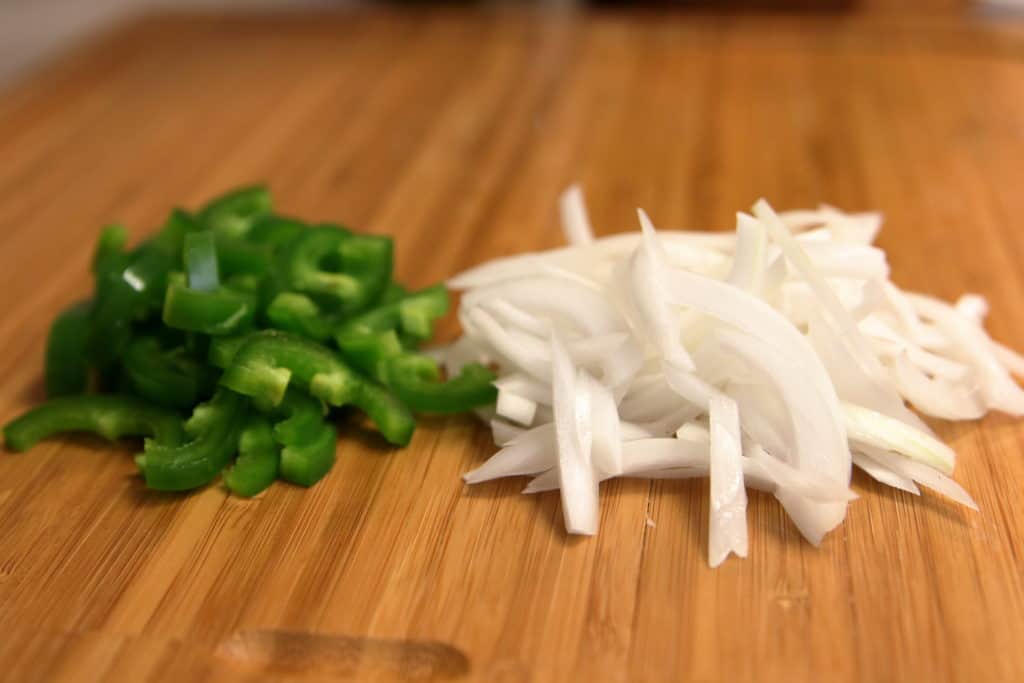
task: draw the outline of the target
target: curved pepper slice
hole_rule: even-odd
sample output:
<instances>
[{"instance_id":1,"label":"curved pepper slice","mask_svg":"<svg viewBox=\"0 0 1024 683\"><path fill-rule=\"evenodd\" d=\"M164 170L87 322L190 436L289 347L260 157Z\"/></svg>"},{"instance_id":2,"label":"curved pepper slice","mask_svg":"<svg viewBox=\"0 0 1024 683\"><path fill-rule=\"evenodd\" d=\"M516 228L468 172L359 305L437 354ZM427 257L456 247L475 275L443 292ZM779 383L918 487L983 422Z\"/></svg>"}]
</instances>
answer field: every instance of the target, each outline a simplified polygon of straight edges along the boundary
<instances>
[{"instance_id":1,"label":"curved pepper slice","mask_svg":"<svg viewBox=\"0 0 1024 683\"><path fill-rule=\"evenodd\" d=\"M331 350L321 345L294 335L274 330L250 334L248 341L238 349L221 379L221 384L244 395L263 400L271 405L280 404L291 381L332 406L355 405L367 413L390 444L405 445L410 439L416 423L406 407L381 387L361 377L348 366Z\"/></svg>"},{"instance_id":2,"label":"curved pepper slice","mask_svg":"<svg viewBox=\"0 0 1024 683\"><path fill-rule=\"evenodd\" d=\"M311 486L324 477L334 464L336 449L336 430L325 418L325 411L322 402L294 389L287 391L278 411L288 417L276 424L273 431L275 439L282 445L280 469L281 477L287 481L304 486Z\"/></svg>"},{"instance_id":3,"label":"curved pepper slice","mask_svg":"<svg viewBox=\"0 0 1024 683\"><path fill-rule=\"evenodd\" d=\"M219 266L224 275L229 277L246 275L260 277L264 276L270 270L272 261L270 248L242 239L218 236L216 242Z\"/></svg>"},{"instance_id":4,"label":"curved pepper slice","mask_svg":"<svg viewBox=\"0 0 1024 683\"><path fill-rule=\"evenodd\" d=\"M40 440L59 433L72 432L90 432L112 440L127 436L153 436L154 443L169 444L180 443L182 435L181 420L177 414L134 398L115 395L80 395L55 398L31 410L5 425L3 429L4 438L8 447L17 451L26 451Z\"/></svg>"},{"instance_id":5,"label":"curved pepper slice","mask_svg":"<svg viewBox=\"0 0 1024 683\"><path fill-rule=\"evenodd\" d=\"M134 392L155 404L184 409L193 407L214 384L215 380L206 366L185 354L183 349L164 351L155 337L140 337L130 343L123 359L124 371Z\"/></svg>"},{"instance_id":6,"label":"curved pepper slice","mask_svg":"<svg viewBox=\"0 0 1024 683\"><path fill-rule=\"evenodd\" d=\"M387 383L388 361L402 354L405 349L394 329L379 333L351 332L340 332L335 335L335 341L344 359L359 370L381 383Z\"/></svg>"},{"instance_id":7,"label":"curved pepper slice","mask_svg":"<svg viewBox=\"0 0 1024 683\"><path fill-rule=\"evenodd\" d=\"M417 339L426 339L431 336L433 322L444 315L448 311L449 300L447 291L443 285L437 285L404 296L390 303L378 306L344 323L339 329L339 333L361 333L386 332L390 330L398 330Z\"/></svg>"},{"instance_id":8,"label":"curved pepper slice","mask_svg":"<svg viewBox=\"0 0 1024 683\"><path fill-rule=\"evenodd\" d=\"M462 412L491 404L497 399L497 390L493 385L495 374L480 364L467 364L457 376L441 382L441 372L434 360L427 356L405 351L395 331L381 333L340 332L334 337L344 358L354 366L373 377L393 391L401 401L415 411L424 413L447 414Z\"/></svg>"},{"instance_id":9,"label":"curved pepper slice","mask_svg":"<svg viewBox=\"0 0 1024 683\"><path fill-rule=\"evenodd\" d=\"M201 222L210 228L220 237L238 238L244 237L258 219L270 213L272 208L272 199L268 189L260 184L238 189L211 200L200 212L198 217Z\"/></svg>"},{"instance_id":10,"label":"curved pepper slice","mask_svg":"<svg viewBox=\"0 0 1024 683\"><path fill-rule=\"evenodd\" d=\"M282 292L271 301L266 310L266 317L275 328L303 336L318 342L324 342L330 338L336 323L336 317L322 313L320 307L308 296L294 292Z\"/></svg>"},{"instance_id":11,"label":"curved pepper slice","mask_svg":"<svg viewBox=\"0 0 1024 683\"><path fill-rule=\"evenodd\" d=\"M147 439L143 453L136 457L136 462L142 471L148 487L159 490L174 491L194 489L209 483L227 466L238 447L238 440L246 419L246 406L243 398L228 390L220 389L210 401L197 406L184 428L191 440L181 445L171 446Z\"/></svg>"},{"instance_id":12,"label":"curved pepper slice","mask_svg":"<svg viewBox=\"0 0 1024 683\"><path fill-rule=\"evenodd\" d=\"M307 224L291 218L270 214L261 217L255 221L246 237L251 242L273 248L281 247L295 239L301 233L308 228Z\"/></svg>"},{"instance_id":13,"label":"curved pepper slice","mask_svg":"<svg viewBox=\"0 0 1024 683\"><path fill-rule=\"evenodd\" d=\"M450 414L463 412L494 403L497 399L497 390L493 383L496 378L492 371L480 364L466 364L458 376L440 382L438 369L433 360L426 356L407 353L393 358L388 362L387 385L400 399L417 412L441 414Z\"/></svg>"},{"instance_id":14,"label":"curved pepper slice","mask_svg":"<svg viewBox=\"0 0 1024 683\"><path fill-rule=\"evenodd\" d=\"M131 337L133 322L160 308L174 259L168 253L152 244L144 244L130 254L115 251L116 237L111 237L112 233L106 231L101 238L94 262L96 278L96 291L91 315L89 349L90 356L100 370L107 370L118 362Z\"/></svg>"},{"instance_id":15,"label":"curved pepper slice","mask_svg":"<svg viewBox=\"0 0 1024 683\"><path fill-rule=\"evenodd\" d=\"M281 458L280 448L274 437L274 433L269 420L262 416L253 416L241 431L238 443L238 455L234 463L223 472L223 479L228 488L237 495L245 497L255 496L270 486L277 477Z\"/></svg>"},{"instance_id":16,"label":"curved pepper slice","mask_svg":"<svg viewBox=\"0 0 1024 683\"><path fill-rule=\"evenodd\" d=\"M91 302L85 301L73 305L61 313L52 324L47 340L45 356L45 383L47 396L52 398L57 396L79 394L86 390L88 383L89 366L85 354L85 348L89 338Z\"/></svg>"},{"instance_id":17,"label":"curved pepper slice","mask_svg":"<svg viewBox=\"0 0 1024 683\"><path fill-rule=\"evenodd\" d=\"M256 310L256 296L223 287L211 292L197 291L186 286L179 274L175 274L168 283L163 309L163 322L173 328L213 335L225 335L244 331L252 325Z\"/></svg>"},{"instance_id":18,"label":"curved pepper slice","mask_svg":"<svg viewBox=\"0 0 1024 683\"><path fill-rule=\"evenodd\" d=\"M290 243L283 258L283 270L291 289L320 297L346 313L362 310L376 301L387 285L392 271L393 244L389 237L369 235L356 235L343 228L322 226L303 231Z\"/></svg>"}]
</instances>

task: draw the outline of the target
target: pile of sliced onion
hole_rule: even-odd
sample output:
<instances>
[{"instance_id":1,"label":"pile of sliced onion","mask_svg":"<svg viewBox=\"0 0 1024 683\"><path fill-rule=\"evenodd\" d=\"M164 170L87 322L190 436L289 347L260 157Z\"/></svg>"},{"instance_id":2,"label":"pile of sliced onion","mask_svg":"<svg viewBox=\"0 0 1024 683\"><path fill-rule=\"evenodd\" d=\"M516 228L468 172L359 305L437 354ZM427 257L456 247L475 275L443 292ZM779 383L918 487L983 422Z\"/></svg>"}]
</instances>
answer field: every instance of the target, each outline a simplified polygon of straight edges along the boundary
<instances>
[{"instance_id":1,"label":"pile of sliced onion","mask_svg":"<svg viewBox=\"0 0 1024 683\"><path fill-rule=\"evenodd\" d=\"M644 211L639 211L640 231L595 239L578 187L564 193L560 208L567 247L493 260L456 276L448 285L463 292L459 313L464 335L440 354L450 374L469 361L497 366L499 401L487 415L499 451L464 479L470 484L508 476L532 475L526 493L560 489L566 529L571 533L596 534L599 520L599 482L613 477L710 479L709 563L716 567L730 554L747 555L746 487L772 492L808 541L816 544L845 518L854 464L882 483L919 495L918 483L975 510L974 500L951 478L956 456L907 405L924 414L947 419L976 419L990 410L1024 414L1024 393L1010 375L1024 370L1024 358L989 338L981 325L988 308L982 296L965 295L954 305L900 289L891 282L885 253L872 245L882 223L878 214L847 214L833 208L777 213L763 199L737 218L735 233L656 230Z\"/></svg>"}]
</instances>

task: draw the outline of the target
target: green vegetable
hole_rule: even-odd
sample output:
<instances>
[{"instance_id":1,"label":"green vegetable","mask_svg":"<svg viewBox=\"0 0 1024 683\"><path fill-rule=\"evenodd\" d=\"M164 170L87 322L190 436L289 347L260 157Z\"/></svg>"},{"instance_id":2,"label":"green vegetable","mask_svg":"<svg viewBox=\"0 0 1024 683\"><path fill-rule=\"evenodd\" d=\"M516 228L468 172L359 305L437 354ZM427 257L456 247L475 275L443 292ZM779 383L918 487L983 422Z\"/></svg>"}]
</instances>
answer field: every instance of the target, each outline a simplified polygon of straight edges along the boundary
<instances>
[{"instance_id":1,"label":"green vegetable","mask_svg":"<svg viewBox=\"0 0 1024 683\"><path fill-rule=\"evenodd\" d=\"M153 443L174 444L181 441L181 420L177 414L157 407L135 398L116 395L81 395L55 398L31 410L7 424L3 429L6 446L17 451L25 451L41 440L60 433L75 432L90 432L112 440L127 436L154 436Z\"/></svg>"},{"instance_id":2,"label":"green vegetable","mask_svg":"<svg viewBox=\"0 0 1024 683\"><path fill-rule=\"evenodd\" d=\"M245 497L255 496L270 486L278 475L281 457L280 449L274 438L274 433L269 420L263 416L252 416L242 430L238 442L238 456L233 465L223 472L224 482L233 493Z\"/></svg>"},{"instance_id":3,"label":"green vegetable","mask_svg":"<svg viewBox=\"0 0 1024 683\"><path fill-rule=\"evenodd\" d=\"M251 327L255 316L257 303L255 296L223 287L219 288L215 291L198 291L185 286L180 277L172 277L166 291L163 310L163 322L170 327L212 335L226 335L244 331Z\"/></svg>"},{"instance_id":4,"label":"green vegetable","mask_svg":"<svg viewBox=\"0 0 1024 683\"><path fill-rule=\"evenodd\" d=\"M75 304L64 311L56 318L50 329L47 341L45 356L45 383L47 396L51 398L59 396L83 393L87 389L89 366L84 351L89 338L89 326L91 303L87 301Z\"/></svg>"},{"instance_id":5,"label":"green vegetable","mask_svg":"<svg viewBox=\"0 0 1024 683\"><path fill-rule=\"evenodd\" d=\"M125 373L134 393L156 404L179 409L187 409L195 406L216 382L207 366L191 357L181 347L165 352L155 337L139 337L132 341L128 348L123 361Z\"/></svg>"},{"instance_id":6,"label":"green vegetable","mask_svg":"<svg viewBox=\"0 0 1024 683\"><path fill-rule=\"evenodd\" d=\"M143 453L136 457L136 463L141 469L148 487L159 490L174 491L194 489L207 484L219 475L237 451L239 438L244 426L247 412L244 400L236 394L225 389L220 389L209 402L198 405L184 427L190 441L180 445L170 445L157 441L146 441Z\"/></svg>"},{"instance_id":7,"label":"green vegetable","mask_svg":"<svg viewBox=\"0 0 1024 683\"><path fill-rule=\"evenodd\" d=\"M363 310L377 300L388 284L391 273L393 246L390 238L366 235L355 235L343 228L322 226L304 231L291 241L283 261L283 270L291 289L318 297L345 314Z\"/></svg>"},{"instance_id":8,"label":"green vegetable","mask_svg":"<svg viewBox=\"0 0 1024 683\"><path fill-rule=\"evenodd\" d=\"M334 224L314 224L274 214L270 194L264 186L251 186L220 195L195 213L175 208L152 237L129 249L127 229L115 224L102 229L90 264L96 286L90 300L68 308L55 319L46 342L45 384L51 400L3 427L7 447L22 451L49 435L71 431L93 432L108 437L149 436L136 460L149 488L178 491L202 487L220 476L235 495L254 496L278 478L307 487L325 477L335 461L337 431L328 411L353 405L363 411L392 445L407 445L416 426L412 411L446 413L471 409L495 400L491 373L476 365L444 383L434 361L414 353L450 305L443 285L410 293L393 279L393 243L389 237L359 234ZM117 393L85 394L89 389ZM178 412L192 415L184 424Z\"/></svg>"},{"instance_id":9,"label":"green vegetable","mask_svg":"<svg viewBox=\"0 0 1024 683\"><path fill-rule=\"evenodd\" d=\"M199 221L214 231L218 237L237 238L244 237L258 220L271 212L272 204L271 196L266 187L259 185L242 188L230 192L209 202L199 213Z\"/></svg>"},{"instance_id":10,"label":"green vegetable","mask_svg":"<svg viewBox=\"0 0 1024 683\"><path fill-rule=\"evenodd\" d=\"M431 359L424 356L406 353L393 359L388 364L388 385L403 402L415 411L426 413L451 414L463 412L494 403L497 398L497 390L493 383L496 375L487 368L478 364L469 364L463 367L459 375L444 382L440 381L437 367Z\"/></svg>"},{"instance_id":11,"label":"green vegetable","mask_svg":"<svg viewBox=\"0 0 1024 683\"><path fill-rule=\"evenodd\" d=\"M325 410L322 402L300 391L290 389L286 394L278 410L287 418L274 425L274 437L281 446L280 469L282 478L292 483L304 486L311 486L325 476L334 463L336 447L336 430L325 419Z\"/></svg>"},{"instance_id":12,"label":"green vegetable","mask_svg":"<svg viewBox=\"0 0 1024 683\"><path fill-rule=\"evenodd\" d=\"M390 443L406 445L416 424L406 407L370 379L362 377L341 360L339 356L326 347L296 336L278 331L262 331L254 334L236 353L221 379L221 384L241 394L262 400L272 405L279 404L291 382L332 406L355 405L367 413Z\"/></svg>"},{"instance_id":13,"label":"green vegetable","mask_svg":"<svg viewBox=\"0 0 1024 683\"><path fill-rule=\"evenodd\" d=\"M433 323L447 312L449 304L447 292L441 284L420 291L405 295L348 320L338 328L338 333L366 333L398 330L417 339L426 339L431 336Z\"/></svg>"}]
</instances>

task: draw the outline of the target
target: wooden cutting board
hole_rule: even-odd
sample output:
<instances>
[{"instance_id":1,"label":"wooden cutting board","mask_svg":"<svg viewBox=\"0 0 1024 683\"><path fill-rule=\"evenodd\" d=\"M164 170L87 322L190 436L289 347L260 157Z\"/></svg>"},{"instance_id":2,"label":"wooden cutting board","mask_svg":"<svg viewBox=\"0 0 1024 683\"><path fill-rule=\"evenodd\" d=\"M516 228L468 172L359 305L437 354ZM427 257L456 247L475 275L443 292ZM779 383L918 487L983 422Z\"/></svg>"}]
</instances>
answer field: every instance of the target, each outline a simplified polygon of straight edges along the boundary
<instances>
[{"instance_id":1,"label":"wooden cutting board","mask_svg":"<svg viewBox=\"0 0 1024 683\"><path fill-rule=\"evenodd\" d=\"M399 276L412 286L431 283L490 257L559 244L555 197L570 181L582 181L601 234L633 228L634 207L643 206L663 226L725 227L760 195L789 209L827 201L852 210L880 208L889 220L881 238L898 284L950 298L969 290L989 297L994 337L1024 348L1023 34L971 21L640 13L551 16L427 11L290 18L163 17L127 26L0 95L0 419L10 418L41 399L42 340L56 311L89 291L88 260L99 225L119 219L141 235L154 229L173 205L192 206L233 185L265 179L284 211L396 235ZM133 449L86 438L63 439L0 461L0 679L14 681L470 680L475 681L1024 681L1024 423L993 415L979 423L935 425L960 453L956 476L982 506L975 514L928 493L918 498L878 486L858 473L848 520L817 549L804 542L772 498L752 493L750 558L707 568L707 482L616 481L601 486L601 535L588 539L565 536L557 494L521 496L522 479L465 488L458 477L494 451L485 430L469 419L427 420L408 449L392 452L371 435L347 427L330 477L309 491L278 483L255 501L232 498L218 485L187 496L144 491L130 458Z\"/></svg>"}]
</instances>

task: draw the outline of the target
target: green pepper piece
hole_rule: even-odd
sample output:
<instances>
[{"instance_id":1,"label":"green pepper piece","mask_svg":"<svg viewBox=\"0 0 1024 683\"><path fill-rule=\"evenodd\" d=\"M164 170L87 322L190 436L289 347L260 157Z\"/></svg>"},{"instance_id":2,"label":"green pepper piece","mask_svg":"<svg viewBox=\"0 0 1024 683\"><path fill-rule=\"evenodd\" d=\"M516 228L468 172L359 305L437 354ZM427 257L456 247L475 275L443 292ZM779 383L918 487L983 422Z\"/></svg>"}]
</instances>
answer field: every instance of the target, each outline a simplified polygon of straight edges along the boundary
<instances>
[{"instance_id":1,"label":"green pepper piece","mask_svg":"<svg viewBox=\"0 0 1024 683\"><path fill-rule=\"evenodd\" d=\"M126 228L121 225L111 225L102 229L95 249L92 261L92 273L98 274L108 267L111 260L123 254L128 236Z\"/></svg>"},{"instance_id":2,"label":"green pepper piece","mask_svg":"<svg viewBox=\"0 0 1024 683\"><path fill-rule=\"evenodd\" d=\"M386 383L387 379L387 364L390 359L402 354L404 350L397 333L392 329L386 332L374 333L342 332L335 335L335 340L344 359L356 368L379 382Z\"/></svg>"},{"instance_id":3,"label":"green pepper piece","mask_svg":"<svg viewBox=\"0 0 1024 683\"><path fill-rule=\"evenodd\" d=\"M283 479L295 484L308 487L316 483L328 473L334 465L337 440L337 434L333 425L322 423L317 429L310 433L308 442L298 445L284 447L281 451L281 461L280 472Z\"/></svg>"},{"instance_id":4,"label":"green pepper piece","mask_svg":"<svg viewBox=\"0 0 1024 683\"><path fill-rule=\"evenodd\" d=\"M163 320L166 325L179 329L213 335L227 335L244 331L252 325L256 310L256 297L248 294L222 287L212 292L197 291L186 287L180 276L176 274L170 280L166 292L163 310Z\"/></svg>"},{"instance_id":5,"label":"green pepper piece","mask_svg":"<svg viewBox=\"0 0 1024 683\"><path fill-rule=\"evenodd\" d=\"M308 228L306 224L295 219L269 214L261 217L255 221L246 237L250 242L274 248L282 247L292 241L301 233Z\"/></svg>"},{"instance_id":6,"label":"green pepper piece","mask_svg":"<svg viewBox=\"0 0 1024 683\"><path fill-rule=\"evenodd\" d=\"M274 330L252 333L237 352L221 379L222 384L246 396L265 399L274 406L280 403L290 382L295 381L296 385L332 405L341 406L354 402L361 379L328 348L298 336Z\"/></svg>"},{"instance_id":7,"label":"green pepper piece","mask_svg":"<svg viewBox=\"0 0 1024 683\"><path fill-rule=\"evenodd\" d=\"M390 238L370 235L355 235L343 228L322 226L302 232L289 246L283 258L283 270L291 289L318 297L344 313L350 313L365 309L378 298L388 283L391 274L393 246Z\"/></svg>"},{"instance_id":8,"label":"green pepper piece","mask_svg":"<svg viewBox=\"0 0 1024 683\"><path fill-rule=\"evenodd\" d=\"M248 335L242 334L240 335L234 335L215 337L210 340L208 352L208 362L216 368L225 369L230 365L238 349L246 343L249 339Z\"/></svg>"},{"instance_id":9,"label":"green pepper piece","mask_svg":"<svg viewBox=\"0 0 1024 683\"><path fill-rule=\"evenodd\" d=\"M378 305L382 305L392 303L400 300L408 294L408 290L398 283L393 281L390 281L382 293L378 302Z\"/></svg>"},{"instance_id":10,"label":"green pepper piece","mask_svg":"<svg viewBox=\"0 0 1024 683\"><path fill-rule=\"evenodd\" d=\"M47 340L45 356L45 383L47 396L51 398L63 395L79 394L85 392L88 384L89 367L85 353L89 336L91 301L83 301L75 304L63 311L52 324Z\"/></svg>"},{"instance_id":11,"label":"green pepper piece","mask_svg":"<svg viewBox=\"0 0 1024 683\"><path fill-rule=\"evenodd\" d=\"M173 261L170 255L152 244L142 245L130 254L116 253L110 250L108 244L97 249L96 268L96 289L90 324L89 354L99 370L106 372L120 360L132 335L132 324L158 310L163 299Z\"/></svg>"},{"instance_id":12,"label":"green pepper piece","mask_svg":"<svg viewBox=\"0 0 1024 683\"><path fill-rule=\"evenodd\" d=\"M262 245L254 244L247 240L222 236L217 236L216 241L220 270L227 276L240 276L244 275L261 277L267 274L271 266L271 251L269 247Z\"/></svg>"},{"instance_id":13,"label":"green pepper piece","mask_svg":"<svg viewBox=\"0 0 1024 683\"><path fill-rule=\"evenodd\" d=\"M185 234L183 244L183 261L189 289L205 292L215 291L220 285L220 278L218 266L218 251L213 233L206 231Z\"/></svg>"},{"instance_id":14,"label":"green pepper piece","mask_svg":"<svg viewBox=\"0 0 1024 683\"><path fill-rule=\"evenodd\" d=\"M417 412L441 414L450 414L463 412L494 403L497 398L497 390L493 383L496 378L493 372L480 364L468 364L463 367L459 375L444 382L439 381L439 372L433 360L426 356L406 353L388 360L387 385L404 403Z\"/></svg>"},{"instance_id":15,"label":"green pepper piece","mask_svg":"<svg viewBox=\"0 0 1024 683\"><path fill-rule=\"evenodd\" d=\"M214 231L218 237L240 238L245 236L257 220L270 213L272 206L272 199L269 191L265 186L257 185L237 189L212 200L199 212L199 220Z\"/></svg>"},{"instance_id":16,"label":"green pepper piece","mask_svg":"<svg viewBox=\"0 0 1024 683\"><path fill-rule=\"evenodd\" d=\"M131 435L145 435L154 437L154 443L169 444L181 443L181 419L176 413L157 407L136 398L114 395L79 395L55 398L31 410L4 426L3 431L5 441L8 447L17 451L26 451L40 440L59 433L70 432L90 432L112 440Z\"/></svg>"},{"instance_id":17,"label":"green pepper piece","mask_svg":"<svg viewBox=\"0 0 1024 683\"><path fill-rule=\"evenodd\" d=\"M385 332L389 330L398 330L413 338L422 340L431 337L433 322L447 312L449 301L447 291L443 285L437 285L432 287L409 294L393 302L378 306L345 322L339 329L339 333L352 333Z\"/></svg>"},{"instance_id":18,"label":"green pepper piece","mask_svg":"<svg viewBox=\"0 0 1024 683\"><path fill-rule=\"evenodd\" d=\"M237 495L245 497L255 496L270 486L278 474L281 457L280 448L274 438L274 432L268 419L263 416L254 416L249 419L248 423L241 432L238 444L239 453L233 465L226 469L222 475L225 483L230 490Z\"/></svg>"},{"instance_id":19,"label":"green pepper piece","mask_svg":"<svg viewBox=\"0 0 1024 683\"><path fill-rule=\"evenodd\" d=\"M241 394L262 400L272 405L280 403L291 382L332 406L355 405L367 413L390 443L401 445L408 443L415 426L414 418L403 404L370 380L362 378L329 349L321 345L294 335L274 330L268 330L251 334L249 339L237 352L221 379L221 384Z\"/></svg>"},{"instance_id":20,"label":"green pepper piece","mask_svg":"<svg viewBox=\"0 0 1024 683\"><path fill-rule=\"evenodd\" d=\"M247 411L244 400L236 394L225 389L219 389L209 402L198 405L183 428L191 440L179 446L170 446L147 439L143 453L136 457L136 462L142 471L148 487L156 490L179 491L197 488L209 483L227 466L238 447L238 439L244 425Z\"/></svg>"},{"instance_id":21,"label":"green pepper piece","mask_svg":"<svg viewBox=\"0 0 1024 683\"><path fill-rule=\"evenodd\" d=\"M336 317L322 313L320 307L308 296L293 292L282 292L272 300L266 310L266 315L272 326L278 329L300 335L318 342L323 342L329 339L336 323Z\"/></svg>"},{"instance_id":22,"label":"green pepper piece","mask_svg":"<svg viewBox=\"0 0 1024 683\"><path fill-rule=\"evenodd\" d=\"M280 474L284 480L303 486L311 486L324 477L334 464L337 437L335 428L325 420L325 410L322 402L300 391L289 389L277 411L287 417L274 426L274 438L282 445Z\"/></svg>"},{"instance_id":23,"label":"green pepper piece","mask_svg":"<svg viewBox=\"0 0 1024 683\"><path fill-rule=\"evenodd\" d=\"M210 390L215 381L206 365L186 355L181 348L164 351L155 337L139 337L130 343L123 359L124 370L133 392L156 404L180 409L191 408Z\"/></svg>"}]
</instances>

